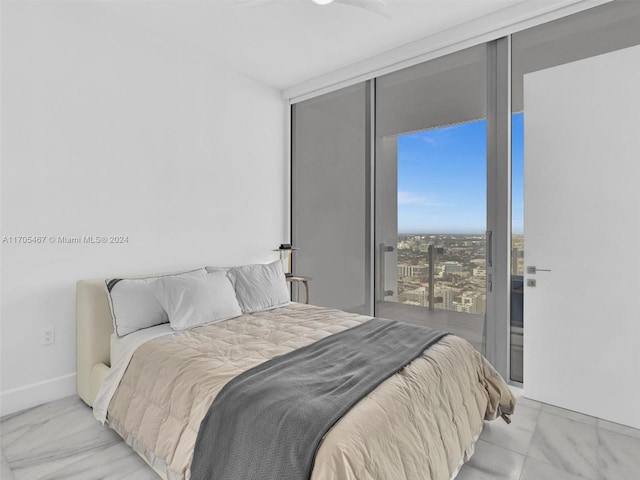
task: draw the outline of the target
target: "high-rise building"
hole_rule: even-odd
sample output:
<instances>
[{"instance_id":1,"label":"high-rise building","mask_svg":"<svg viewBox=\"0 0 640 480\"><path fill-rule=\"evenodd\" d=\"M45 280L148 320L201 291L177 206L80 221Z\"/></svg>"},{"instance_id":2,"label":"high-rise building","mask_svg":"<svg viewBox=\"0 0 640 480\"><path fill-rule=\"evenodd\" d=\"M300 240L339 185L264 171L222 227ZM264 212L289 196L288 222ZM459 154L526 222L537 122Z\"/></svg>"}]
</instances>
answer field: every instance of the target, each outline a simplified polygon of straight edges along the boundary
<instances>
[{"instance_id":1,"label":"high-rise building","mask_svg":"<svg viewBox=\"0 0 640 480\"><path fill-rule=\"evenodd\" d=\"M424 306L428 306L428 287L422 286L415 289L403 292L401 298L401 302L414 305Z\"/></svg>"},{"instance_id":2,"label":"high-rise building","mask_svg":"<svg viewBox=\"0 0 640 480\"><path fill-rule=\"evenodd\" d=\"M401 277L415 277L419 278L428 274L428 266L424 265L411 265L401 264L397 266L398 276Z\"/></svg>"},{"instance_id":3,"label":"high-rise building","mask_svg":"<svg viewBox=\"0 0 640 480\"><path fill-rule=\"evenodd\" d=\"M457 262L445 262L441 267L443 272L448 273L460 272L463 271L463 265Z\"/></svg>"},{"instance_id":4,"label":"high-rise building","mask_svg":"<svg viewBox=\"0 0 640 480\"><path fill-rule=\"evenodd\" d=\"M454 303L456 298L460 291L459 289L454 288L447 286L436 286L434 296L442 298L442 302L434 305L438 308L449 310L455 310Z\"/></svg>"},{"instance_id":5,"label":"high-rise building","mask_svg":"<svg viewBox=\"0 0 640 480\"><path fill-rule=\"evenodd\" d=\"M462 295L459 303L457 303L456 308L457 311L468 313L479 314L485 313L486 309L486 294L479 292L467 292Z\"/></svg>"}]
</instances>

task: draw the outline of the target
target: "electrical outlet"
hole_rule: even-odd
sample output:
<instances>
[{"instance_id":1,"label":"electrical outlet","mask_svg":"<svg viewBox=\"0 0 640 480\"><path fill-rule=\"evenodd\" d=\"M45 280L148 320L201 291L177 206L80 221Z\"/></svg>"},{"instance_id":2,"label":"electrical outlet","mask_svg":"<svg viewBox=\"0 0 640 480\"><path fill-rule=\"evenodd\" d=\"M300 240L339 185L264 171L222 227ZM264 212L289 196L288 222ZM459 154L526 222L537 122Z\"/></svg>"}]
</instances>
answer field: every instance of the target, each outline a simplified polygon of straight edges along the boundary
<instances>
[{"instance_id":1,"label":"electrical outlet","mask_svg":"<svg viewBox=\"0 0 640 480\"><path fill-rule=\"evenodd\" d=\"M55 327L51 326L42 329L41 334L41 344L44 345L50 345L55 343Z\"/></svg>"}]
</instances>

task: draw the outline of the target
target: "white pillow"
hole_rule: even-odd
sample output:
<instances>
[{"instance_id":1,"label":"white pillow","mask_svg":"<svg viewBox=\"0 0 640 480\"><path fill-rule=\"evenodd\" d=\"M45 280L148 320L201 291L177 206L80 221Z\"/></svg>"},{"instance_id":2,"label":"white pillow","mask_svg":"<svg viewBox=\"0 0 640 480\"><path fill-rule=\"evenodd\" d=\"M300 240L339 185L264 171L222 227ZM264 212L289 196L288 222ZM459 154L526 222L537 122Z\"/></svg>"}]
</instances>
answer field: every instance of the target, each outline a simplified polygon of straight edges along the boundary
<instances>
[{"instance_id":1,"label":"white pillow","mask_svg":"<svg viewBox=\"0 0 640 480\"><path fill-rule=\"evenodd\" d=\"M208 273L204 269L196 275L165 277L158 278L149 283L149 287L161 305L167 311L172 330L183 330L228 319L242 314L233 286L225 271L221 270Z\"/></svg>"},{"instance_id":2,"label":"white pillow","mask_svg":"<svg viewBox=\"0 0 640 480\"><path fill-rule=\"evenodd\" d=\"M287 286L282 262L278 260L269 264L257 264L234 267L229 270L229 276L233 281L238 301L244 313L250 313L278 307L291 303Z\"/></svg>"},{"instance_id":3,"label":"white pillow","mask_svg":"<svg viewBox=\"0 0 640 480\"><path fill-rule=\"evenodd\" d=\"M167 313L149 288L148 282L160 277L153 277L130 279L124 278L105 279L105 288L112 316L115 336L122 337L139 330L170 322ZM199 270L170 275L168 277L179 275L189 275Z\"/></svg>"}]
</instances>

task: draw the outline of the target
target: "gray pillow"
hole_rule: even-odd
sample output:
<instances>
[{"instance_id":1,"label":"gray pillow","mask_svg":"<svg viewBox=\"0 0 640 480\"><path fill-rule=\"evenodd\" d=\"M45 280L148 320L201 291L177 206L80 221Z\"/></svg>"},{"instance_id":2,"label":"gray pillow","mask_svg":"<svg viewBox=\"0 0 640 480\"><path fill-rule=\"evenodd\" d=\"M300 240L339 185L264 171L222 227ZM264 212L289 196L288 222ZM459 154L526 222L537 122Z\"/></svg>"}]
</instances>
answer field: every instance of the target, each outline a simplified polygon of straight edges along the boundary
<instances>
[{"instance_id":1,"label":"gray pillow","mask_svg":"<svg viewBox=\"0 0 640 480\"><path fill-rule=\"evenodd\" d=\"M243 313L250 313L279 307L290 303L289 290L287 286L282 262L278 260L269 264L255 264L230 268L228 274L234 284L237 298Z\"/></svg>"},{"instance_id":2,"label":"gray pillow","mask_svg":"<svg viewBox=\"0 0 640 480\"><path fill-rule=\"evenodd\" d=\"M190 275L158 278L148 283L149 288L167 313L173 330L182 330L217 322L241 315L242 312L238 303L232 283L224 270L215 271L208 273L203 269L196 274Z\"/></svg>"}]
</instances>

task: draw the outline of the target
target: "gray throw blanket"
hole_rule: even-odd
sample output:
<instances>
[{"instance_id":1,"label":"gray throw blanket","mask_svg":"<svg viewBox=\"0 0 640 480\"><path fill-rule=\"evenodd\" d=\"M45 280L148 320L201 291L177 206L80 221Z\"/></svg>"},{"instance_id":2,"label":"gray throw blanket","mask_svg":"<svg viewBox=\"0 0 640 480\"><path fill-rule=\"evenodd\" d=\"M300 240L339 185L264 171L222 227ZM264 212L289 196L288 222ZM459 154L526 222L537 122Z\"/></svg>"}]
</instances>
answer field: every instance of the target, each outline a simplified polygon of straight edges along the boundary
<instances>
[{"instance_id":1,"label":"gray throw blanket","mask_svg":"<svg viewBox=\"0 0 640 480\"><path fill-rule=\"evenodd\" d=\"M191 471L191 480L306 480L310 477L316 452L323 437L333 425L361 399L447 334L424 327L383 319L375 318L358 326L324 338L310 345L272 359L239 375L227 384L216 397L202 422L195 445Z\"/></svg>"}]
</instances>

